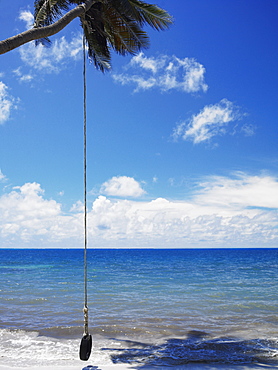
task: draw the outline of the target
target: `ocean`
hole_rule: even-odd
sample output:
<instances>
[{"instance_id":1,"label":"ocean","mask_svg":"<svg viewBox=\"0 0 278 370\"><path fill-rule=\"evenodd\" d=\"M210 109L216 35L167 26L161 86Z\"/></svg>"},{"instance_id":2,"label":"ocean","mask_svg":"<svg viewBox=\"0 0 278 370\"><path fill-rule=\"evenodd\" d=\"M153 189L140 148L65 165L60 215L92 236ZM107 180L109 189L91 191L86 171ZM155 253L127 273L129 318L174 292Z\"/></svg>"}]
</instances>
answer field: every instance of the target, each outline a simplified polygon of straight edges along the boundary
<instances>
[{"instance_id":1,"label":"ocean","mask_svg":"<svg viewBox=\"0 0 278 370\"><path fill-rule=\"evenodd\" d=\"M262 363L274 368L278 363L278 249L94 249L87 252L88 264L88 286L89 330L93 337L93 348L89 363L95 366L110 364L135 364L138 368L153 364L159 368L197 363L216 364L241 364ZM87 364L79 360L79 346L83 331L84 283L82 250L50 249L0 249L0 366L49 366L78 364L79 368Z\"/></svg>"}]
</instances>

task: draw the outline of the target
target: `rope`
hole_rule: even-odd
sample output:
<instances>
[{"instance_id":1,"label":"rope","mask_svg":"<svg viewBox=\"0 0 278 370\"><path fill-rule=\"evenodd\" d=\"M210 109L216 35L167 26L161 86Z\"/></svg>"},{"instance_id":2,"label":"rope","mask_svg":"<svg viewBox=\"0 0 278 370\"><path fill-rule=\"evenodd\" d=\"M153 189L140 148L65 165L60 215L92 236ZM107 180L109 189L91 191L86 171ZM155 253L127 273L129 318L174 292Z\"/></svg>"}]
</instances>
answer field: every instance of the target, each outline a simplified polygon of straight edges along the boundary
<instances>
[{"instance_id":1,"label":"rope","mask_svg":"<svg viewBox=\"0 0 278 370\"><path fill-rule=\"evenodd\" d=\"M88 310L87 287L87 134L86 101L86 59L85 40L85 36L83 33L83 76L84 106L84 161L84 310L83 308L84 316L84 333L80 345L79 356L81 360L86 361L89 359L91 353L92 345L92 337L88 331Z\"/></svg>"},{"instance_id":2,"label":"rope","mask_svg":"<svg viewBox=\"0 0 278 370\"><path fill-rule=\"evenodd\" d=\"M85 39L85 35L83 35L83 94L84 98L83 102L84 102L83 108L84 122L83 132L84 136L84 159L83 157L84 165L84 310L83 308L84 316L84 335L88 335L88 303L87 280L87 116L86 112L87 110L86 103L87 99L86 88L86 60Z\"/></svg>"}]
</instances>

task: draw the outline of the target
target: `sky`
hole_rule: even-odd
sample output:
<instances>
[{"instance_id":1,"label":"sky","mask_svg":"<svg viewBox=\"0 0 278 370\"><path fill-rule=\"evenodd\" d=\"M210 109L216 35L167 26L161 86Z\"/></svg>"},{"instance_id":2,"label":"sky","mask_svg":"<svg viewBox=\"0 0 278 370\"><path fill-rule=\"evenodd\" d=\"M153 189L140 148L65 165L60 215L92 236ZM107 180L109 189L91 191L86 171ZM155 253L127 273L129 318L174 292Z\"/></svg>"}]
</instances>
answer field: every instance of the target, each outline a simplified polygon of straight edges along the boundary
<instances>
[{"instance_id":1,"label":"sky","mask_svg":"<svg viewBox=\"0 0 278 370\"><path fill-rule=\"evenodd\" d=\"M87 63L87 130L88 248L225 248L278 247L278 124L277 120L278 52L277 0L183 0L157 0L156 4L165 9L173 16L174 24L166 31L158 32L150 28L145 29L150 37L150 48L134 56L124 57L112 54L112 71L103 74ZM0 248L82 248L84 244L83 165L83 112L82 41L79 21L75 20L52 39L52 46L47 48L29 43L0 57ZM0 40L5 39L29 28L32 23L33 1L23 0L8 3L0 0Z\"/></svg>"}]
</instances>

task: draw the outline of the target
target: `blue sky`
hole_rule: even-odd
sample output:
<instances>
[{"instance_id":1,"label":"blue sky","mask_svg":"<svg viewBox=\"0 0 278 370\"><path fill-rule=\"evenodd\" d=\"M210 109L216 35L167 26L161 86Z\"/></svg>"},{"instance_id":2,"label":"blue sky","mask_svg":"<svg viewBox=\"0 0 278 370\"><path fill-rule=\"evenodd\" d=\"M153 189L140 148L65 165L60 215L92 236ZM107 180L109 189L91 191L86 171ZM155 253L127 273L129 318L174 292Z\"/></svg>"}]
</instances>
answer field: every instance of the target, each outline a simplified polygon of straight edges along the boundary
<instances>
[{"instance_id":1,"label":"blue sky","mask_svg":"<svg viewBox=\"0 0 278 370\"><path fill-rule=\"evenodd\" d=\"M240 0L217 0L171 1L161 0L156 3L170 12L175 22L168 31L158 32L147 28L151 42L150 48L133 57L113 56L111 72L103 74L88 64L87 70L88 102L88 201L89 247L96 248L160 247L167 248L278 247L278 165L277 92L278 78L277 19L278 5L276 0ZM0 57L0 246L8 248L39 247L79 248L83 246L83 113L81 32L78 19L59 34L52 38L52 48L35 47L32 42ZM8 4L0 1L0 38L4 39L26 29L32 22L32 1L22 0Z\"/></svg>"}]
</instances>

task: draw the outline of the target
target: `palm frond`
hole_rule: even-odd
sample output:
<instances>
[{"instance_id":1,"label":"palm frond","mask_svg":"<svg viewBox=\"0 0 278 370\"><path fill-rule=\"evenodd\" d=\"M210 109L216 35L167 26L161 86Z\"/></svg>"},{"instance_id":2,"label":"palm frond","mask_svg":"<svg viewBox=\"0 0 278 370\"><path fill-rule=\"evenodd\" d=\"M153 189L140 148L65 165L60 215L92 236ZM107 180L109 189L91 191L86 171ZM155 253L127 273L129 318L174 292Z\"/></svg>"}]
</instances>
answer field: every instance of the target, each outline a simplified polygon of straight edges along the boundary
<instances>
[{"instance_id":1,"label":"palm frond","mask_svg":"<svg viewBox=\"0 0 278 370\"><path fill-rule=\"evenodd\" d=\"M157 30L164 30L168 28L173 22L173 18L168 12L161 8L156 5L146 3L142 1L136 0L129 0L130 4L132 4L137 11L137 20L141 25L145 24L149 25Z\"/></svg>"},{"instance_id":2,"label":"palm frond","mask_svg":"<svg viewBox=\"0 0 278 370\"><path fill-rule=\"evenodd\" d=\"M43 27L52 24L58 17L62 16L63 11L67 11L72 2L68 0L35 0L34 7L34 27ZM50 46L51 42L49 38L43 38L35 41L36 45L41 44L45 46Z\"/></svg>"},{"instance_id":3,"label":"palm frond","mask_svg":"<svg viewBox=\"0 0 278 370\"><path fill-rule=\"evenodd\" d=\"M39 27L46 26L53 23L53 22L63 14L63 11L68 11L70 6L73 2L69 0L35 0L34 7L35 7L34 14L35 27Z\"/></svg>"},{"instance_id":4,"label":"palm frond","mask_svg":"<svg viewBox=\"0 0 278 370\"><path fill-rule=\"evenodd\" d=\"M84 18L80 18L84 32L88 45L88 53L89 57L94 61L95 67L103 72L111 68L111 55L107 39L107 35L105 31L103 15L103 4L99 1L92 6L86 14Z\"/></svg>"},{"instance_id":5,"label":"palm frond","mask_svg":"<svg viewBox=\"0 0 278 370\"><path fill-rule=\"evenodd\" d=\"M117 52L122 55L131 54L135 54L143 48L147 48L149 45L149 38L146 32L143 31L138 23L120 12L120 9L118 9L114 6L108 6L104 13L105 24L105 28L108 38L110 44L113 49Z\"/></svg>"},{"instance_id":6,"label":"palm frond","mask_svg":"<svg viewBox=\"0 0 278 370\"><path fill-rule=\"evenodd\" d=\"M131 4L129 0L109 0L108 3L110 6L118 10L119 13L123 14L128 17L136 21L137 11L133 5L134 4Z\"/></svg>"}]
</instances>

